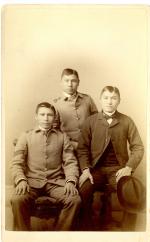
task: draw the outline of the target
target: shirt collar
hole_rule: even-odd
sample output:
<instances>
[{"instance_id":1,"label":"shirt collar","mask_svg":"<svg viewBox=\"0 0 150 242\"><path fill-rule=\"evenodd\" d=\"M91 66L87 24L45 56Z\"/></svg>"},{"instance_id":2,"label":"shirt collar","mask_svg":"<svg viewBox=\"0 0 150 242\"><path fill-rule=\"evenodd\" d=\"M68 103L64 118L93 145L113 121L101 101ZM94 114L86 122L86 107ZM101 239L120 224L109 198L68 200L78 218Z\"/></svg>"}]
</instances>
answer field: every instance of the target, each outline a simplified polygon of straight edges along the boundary
<instances>
[{"instance_id":1,"label":"shirt collar","mask_svg":"<svg viewBox=\"0 0 150 242\"><path fill-rule=\"evenodd\" d=\"M98 114L98 118L101 119L103 119L104 118L103 111L102 109ZM115 113L115 117L118 118L119 116L119 112L117 110L113 113ZM112 114L111 113L111 115L112 115Z\"/></svg>"},{"instance_id":2,"label":"shirt collar","mask_svg":"<svg viewBox=\"0 0 150 242\"><path fill-rule=\"evenodd\" d=\"M62 96L63 100L67 100L65 99L72 96L68 94L64 92L63 91ZM83 98L83 94L79 92L75 92L77 93L72 95L75 95L76 98L80 97Z\"/></svg>"},{"instance_id":3,"label":"shirt collar","mask_svg":"<svg viewBox=\"0 0 150 242\"><path fill-rule=\"evenodd\" d=\"M38 126L37 125L34 129L34 130L36 133L40 132L45 131L45 130ZM56 128L52 128L48 130L50 131L53 132L51 131L57 132Z\"/></svg>"},{"instance_id":4,"label":"shirt collar","mask_svg":"<svg viewBox=\"0 0 150 242\"><path fill-rule=\"evenodd\" d=\"M68 100L66 99L73 97L71 98L76 98L78 94L77 91L75 94L71 95L70 95L67 93L63 92L62 95L63 100Z\"/></svg>"},{"instance_id":5,"label":"shirt collar","mask_svg":"<svg viewBox=\"0 0 150 242\"><path fill-rule=\"evenodd\" d=\"M110 113L102 111L102 113L108 115L108 116L112 116L116 111L116 109L114 112Z\"/></svg>"}]
</instances>

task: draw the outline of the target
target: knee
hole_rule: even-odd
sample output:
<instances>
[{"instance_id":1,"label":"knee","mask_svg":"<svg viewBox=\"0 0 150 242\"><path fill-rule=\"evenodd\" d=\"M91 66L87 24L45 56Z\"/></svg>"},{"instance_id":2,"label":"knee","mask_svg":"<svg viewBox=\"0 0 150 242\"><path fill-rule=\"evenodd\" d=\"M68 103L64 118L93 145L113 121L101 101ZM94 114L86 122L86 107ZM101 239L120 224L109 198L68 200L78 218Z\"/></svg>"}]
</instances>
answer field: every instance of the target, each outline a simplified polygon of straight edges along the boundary
<instances>
[{"instance_id":1,"label":"knee","mask_svg":"<svg viewBox=\"0 0 150 242\"><path fill-rule=\"evenodd\" d=\"M72 200L73 203L77 205L80 205L81 203L81 199L79 195L75 196L74 196Z\"/></svg>"},{"instance_id":2,"label":"knee","mask_svg":"<svg viewBox=\"0 0 150 242\"><path fill-rule=\"evenodd\" d=\"M12 206L18 206L22 204L27 200L27 196L25 195L18 195L14 194L11 199L11 202Z\"/></svg>"},{"instance_id":3,"label":"knee","mask_svg":"<svg viewBox=\"0 0 150 242\"><path fill-rule=\"evenodd\" d=\"M79 207L81 203L81 199L79 195L75 195L77 196L73 196L66 200L66 202L69 206L69 204L76 207Z\"/></svg>"}]
</instances>

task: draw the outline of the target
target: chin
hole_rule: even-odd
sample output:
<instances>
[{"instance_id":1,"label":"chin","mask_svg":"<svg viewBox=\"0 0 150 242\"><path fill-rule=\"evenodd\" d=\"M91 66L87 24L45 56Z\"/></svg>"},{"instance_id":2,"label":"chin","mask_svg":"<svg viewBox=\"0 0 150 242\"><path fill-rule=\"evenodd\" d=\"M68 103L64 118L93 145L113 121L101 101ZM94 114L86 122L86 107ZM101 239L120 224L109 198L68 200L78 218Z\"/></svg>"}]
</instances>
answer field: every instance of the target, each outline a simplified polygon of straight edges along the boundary
<instances>
[{"instance_id":1,"label":"chin","mask_svg":"<svg viewBox=\"0 0 150 242\"><path fill-rule=\"evenodd\" d=\"M105 108L104 112L112 113L113 111L114 110L106 109Z\"/></svg>"},{"instance_id":2,"label":"chin","mask_svg":"<svg viewBox=\"0 0 150 242\"><path fill-rule=\"evenodd\" d=\"M75 92L72 90L66 90L66 92L67 94L71 95Z\"/></svg>"},{"instance_id":3,"label":"chin","mask_svg":"<svg viewBox=\"0 0 150 242\"><path fill-rule=\"evenodd\" d=\"M51 125L46 125L44 126L40 126L44 129L50 129L51 127Z\"/></svg>"}]
</instances>

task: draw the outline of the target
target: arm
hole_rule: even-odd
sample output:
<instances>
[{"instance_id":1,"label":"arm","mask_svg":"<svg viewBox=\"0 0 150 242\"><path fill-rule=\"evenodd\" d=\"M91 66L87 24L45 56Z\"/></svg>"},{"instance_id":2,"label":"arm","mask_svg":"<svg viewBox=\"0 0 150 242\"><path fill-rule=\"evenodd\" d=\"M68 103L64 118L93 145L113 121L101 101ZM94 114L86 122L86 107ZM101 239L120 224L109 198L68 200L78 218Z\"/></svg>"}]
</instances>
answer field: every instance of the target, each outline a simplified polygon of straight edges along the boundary
<instances>
[{"instance_id":1,"label":"arm","mask_svg":"<svg viewBox=\"0 0 150 242\"><path fill-rule=\"evenodd\" d=\"M98 110L92 98L90 96L90 113L91 115L99 112L98 111Z\"/></svg>"},{"instance_id":2,"label":"arm","mask_svg":"<svg viewBox=\"0 0 150 242\"><path fill-rule=\"evenodd\" d=\"M77 154L79 162L80 167L82 171L86 168L90 168L91 166L90 162L91 156L90 149L91 151L91 141L92 137L91 132L90 117L89 119L88 117L84 124L82 128L82 129L81 133L79 137L79 141L77 150Z\"/></svg>"},{"instance_id":3,"label":"arm","mask_svg":"<svg viewBox=\"0 0 150 242\"><path fill-rule=\"evenodd\" d=\"M60 115L57 109L56 108L55 106L56 113L53 123L53 127L56 128L60 128Z\"/></svg>"},{"instance_id":4,"label":"arm","mask_svg":"<svg viewBox=\"0 0 150 242\"><path fill-rule=\"evenodd\" d=\"M22 180L27 181L27 179L25 175L26 158L27 150L26 133L23 133L18 140L16 145L15 148L13 159L12 159L11 163L12 177L15 185L16 185Z\"/></svg>"},{"instance_id":5,"label":"arm","mask_svg":"<svg viewBox=\"0 0 150 242\"><path fill-rule=\"evenodd\" d=\"M78 192L76 188L76 185L78 182L79 175L79 171L78 162L74 154L74 151L72 146L69 140L69 137L64 132L64 138L63 155L63 167L65 175L66 182L65 187L65 194L68 195L70 194L73 195L77 194Z\"/></svg>"},{"instance_id":6,"label":"arm","mask_svg":"<svg viewBox=\"0 0 150 242\"><path fill-rule=\"evenodd\" d=\"M80 176L79 183L79 187L81 187L84 182L88 179L89 179L92 184L94 183L93 178L90 172L90 166L91 168L90 161L90 157L91 141L92 137L91 136L90 121L88 118L83 127L82 132L79 138L79 142L77 152L78 157L81 170L82 170L82 175Z\"/></svg>"},{"instance_id":7,"label":"arm","mask_svg":"<svg viewBox=\"0 0 150 242\"><path fill-rule=\"evenodd\" d=\"M130 153L128 161L125 167L119 170L118 171L116 174L116 181L118 182L121 177L126 176L130 176L133 171L134 173L134 171L142 159L144 153L144 149L143 144L140 137L139 133L133 121L130 118L129 123L128 130L128 134L127 138L129 143L129 147Z\"/></svg>"},{"instance_id":8,"label":"arm","mask_svg":"<svg viewBox=\"0 0 150 242\"><path fill-rule=\"evenodd\" d=\"M128 131L128 138L129 148L130 152L128 161L126 165L127 166L131 167L133 171L136 169L143 157L144 153L144 147L138 131L133 121L130 119Z\"/></svg>"}]
</instances>

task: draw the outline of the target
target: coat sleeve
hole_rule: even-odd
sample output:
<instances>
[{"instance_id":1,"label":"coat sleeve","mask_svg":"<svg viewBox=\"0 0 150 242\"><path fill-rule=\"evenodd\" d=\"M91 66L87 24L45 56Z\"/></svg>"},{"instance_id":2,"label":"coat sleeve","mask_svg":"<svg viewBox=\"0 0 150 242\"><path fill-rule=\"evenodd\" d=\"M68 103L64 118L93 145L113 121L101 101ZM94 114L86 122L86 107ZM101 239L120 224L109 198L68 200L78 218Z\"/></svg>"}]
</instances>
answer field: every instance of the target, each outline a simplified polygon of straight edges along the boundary
<instances>
[{"instance_id":1,"label":"coat sleeve","mask_svg":"<svg viewBox=\"0 0 150 242\"><path fill-rule=\"evenodd\" d=\"M98 110L92 98L89 96L90 100L90 113L91 115L99 112L98 111Z\"/></svg>"},{"instance_id":2,"label":"coat sleeve","mask_svg":"<svg viewBox=\"0 0 150 242\"><path fill-rule=\"evenodd\" d=\"M53 127L56 128L60 128L60 115L58 110L55 105L54 105L56 113L55 116L53 123Z\"/></svg>"},{"instance_id":3,"label":"coat sleeve","mask_svg":"<svg viewBox=\"0 0 150 242\"><path fill-rule=\"evenodd\" d=\"M11 168L10 166L12 173L12 177L15 185L17 185L20 180L27 180L26 176L25 175L26 160L27 152L27 148L26 133L23 133L18 140L15 146L14 155L12 160L11 161Z\"/></svg>"},{"instance_id":4,"label":"coat sleeve","mask_svg":"<svg viewBox=\"0 0 150 242\"><path fill-rule=\"evenodd\" d=\"M92 136L91 131L90 116L85 122L82 128L82 129L81 133L79 137L79 141L77 151L77 155L79 162L79 163L81 170L85 169L86 168L90 168L91 166L91 161L90 163L91 157L91 142Z\"/></svg>"},{"instance_id":5,"label":"coat sleeve","mask_svg":"<svg viewBox=\"0 0 150 242\"><path fill-rule=\"evenodd\" d=\"M79 167L78 162L74 154L73 146L71 144L69 138L66 133L63 133L64 137L63 154L63 167L65 175L65 180L68 181L72 181L76 183L74 184L77 184L79 176Z\"/></svg>"},{"instance_id":6,"label":"coat sleeve","mask_svg":"<svg viewBox=\"0 0 150 242\"><path fill-rule=\"evenodd\" d=\"M142 159L143 157L144 151L144 147L140 136L136 126L132 120L130 118L130 120L128 128L128 136L129 148L130 152L128 161L126 165L132 168L133 170L134 171Z\"/></svg>"}]
</instances>

